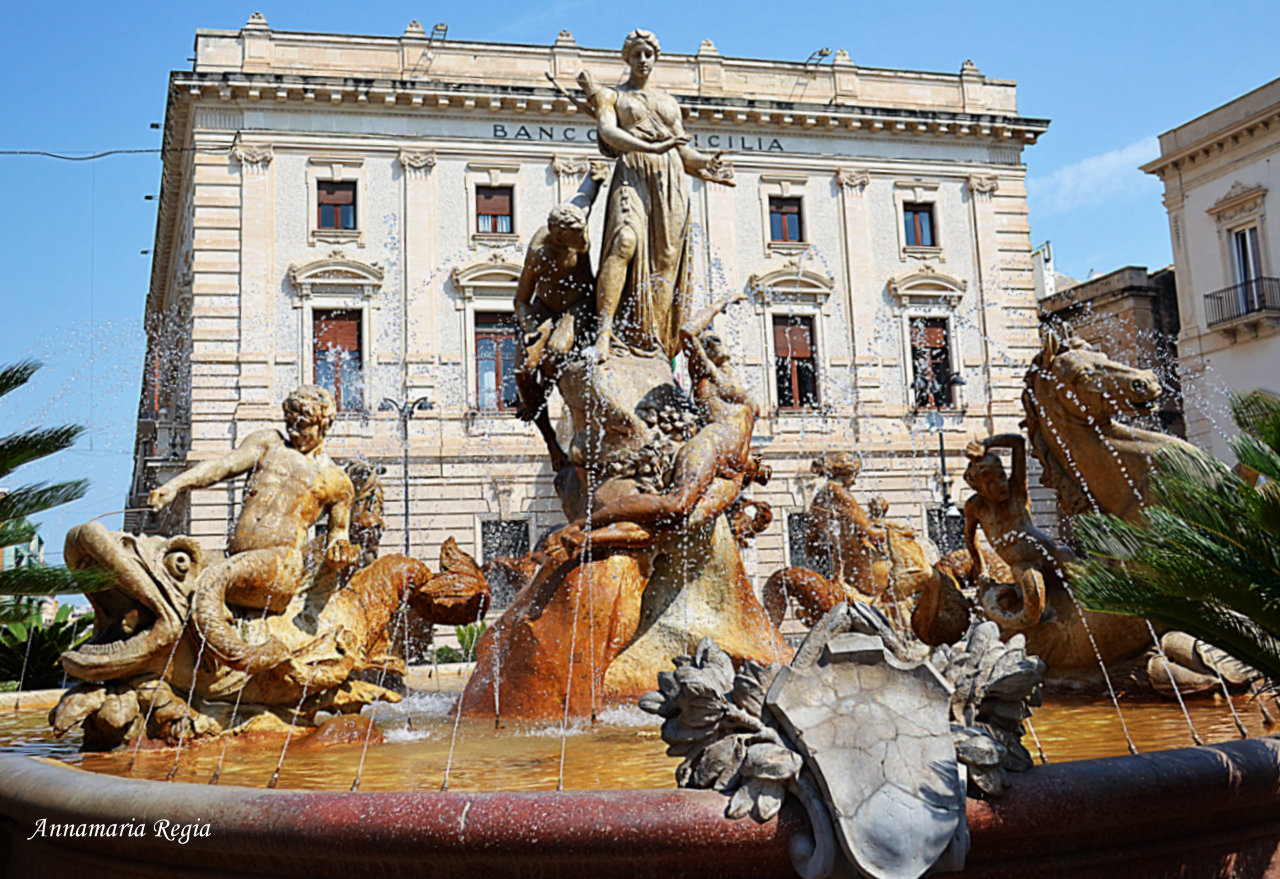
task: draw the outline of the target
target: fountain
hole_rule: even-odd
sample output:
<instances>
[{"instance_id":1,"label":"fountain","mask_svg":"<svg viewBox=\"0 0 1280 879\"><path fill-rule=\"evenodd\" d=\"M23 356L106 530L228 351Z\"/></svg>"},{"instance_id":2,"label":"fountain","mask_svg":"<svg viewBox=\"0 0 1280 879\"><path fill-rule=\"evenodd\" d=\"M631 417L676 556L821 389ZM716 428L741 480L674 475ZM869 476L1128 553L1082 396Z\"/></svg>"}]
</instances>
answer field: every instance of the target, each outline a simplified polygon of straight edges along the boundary
<instances>
[{"instance_id":1,"label":"fountain","mask_svg":"<svg viewBox=\"0 0 1280 879\"><path fill-rule=\"evenodd\" d=\"M398 701L406 607L439 623L475 620L488 603L484 572L452 546L438 575L406 554L375 558L381 502L373 467L338 468L324 452L333 403L324 389L304 386L284 401L287 438L270 428L250 435L230 455L195 466L152 492L150 505L163 508L185 489L251 474L227 559L209 560L191 538L117 534L91 522L68 534L67 563L115 571L118 588L95 596L95 636L63 662L78 679L50 714L56 732L82 727L85 747L107 750L98 764L128 777L159 753L166 780L221 748L209 785L77 773L49 761L2 755L2 860L9 871L45 876L301 875L599 875L610 870L661 876L918 876L931 868L979 876L1275 874L1280 822L1280 746L1268 738L1144 755L1038 766L1022 741L1044 677L1102 675L1150 646L1148 627L1078 610L1069 591L1069 552L1038 531L1028 516L1024 440L997 436L970 448L967 549L939 558L929 543L853 497L858 460L835 449L814 464L830 481L814 500L808 543L832 552L832 576L790 567L771 576L759 601L742 562L742 545L770 519L764 508L745 514L744 491L770 478L752 436L758 411L712 326L740 297L729 294L695 313L689 275L689 177L732 186L729 167L687 143L674 99L647 86L659 50L653 34L634 30L623 47L630 78L611 90L582 72L580 108L596 120L602 152L614 159L598 269L589 264L585 222L604 177L595 171L532 239L519 289L521 417L539 424L567 522L509 570L528 582L478 644L475 670L446 714L448 750L439 791L361 792L366 756L378 750L372 707ZM1171 440L1111 421L1149 405L1159 385L1082 344L1049 338L1027 377L1029 444L1059 494L1131 516L1142 506L1154 446ZM561 788L570 722L585 724L634 703L659 717L680 789L470 792L449 789L458 744L479 727L559 722ZM283 770L290 750L345 737L359 757L349 792L290 790ZM270 778L260 789L227 784L223 763L234 746L268 753ZM553 385L569 406L575 434L566 452L548 426L544 407ZM793 598L812 631L794 648L776 626ZM681 354L692 382L682 388L672 364ZM1009 476L993 452L1002 446L1015 452ZM1177 661L1169 649L1147 667Z\"/></svg>"}]
</instances>

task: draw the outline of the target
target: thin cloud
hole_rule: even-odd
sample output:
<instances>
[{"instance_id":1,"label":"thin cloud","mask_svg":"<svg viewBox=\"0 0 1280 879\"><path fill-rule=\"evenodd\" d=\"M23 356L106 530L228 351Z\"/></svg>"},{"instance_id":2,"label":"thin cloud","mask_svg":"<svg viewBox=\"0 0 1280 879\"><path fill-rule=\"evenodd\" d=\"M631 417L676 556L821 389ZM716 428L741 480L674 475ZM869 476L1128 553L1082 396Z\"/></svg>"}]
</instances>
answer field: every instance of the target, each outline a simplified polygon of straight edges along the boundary
<instances>
[{"instance_id":1,"label":"thin cloud","mask_svg":"<svg viewBox=\"0 0 1280 879\"><path fill-rule=\"evenodd\" d=\"M536 31L543 26L559 22L563 26L564 19L568 14L586 6L588 0L566 0L544 9L536 9L517 18L498 28L496 32L497 36L504 36L512 34L521 34L527 36L530 31Z\"/></svg>"},{"instance_id":2,"label":"thin cloud","mask_svg":"<svg viewBox=\"0 0 1280 879\"><path fill-rule=\"evenodd\" d=\"M1051 216L1089 207L1094 207L1138 194L1147 194L1154 180L1139 170L1140 165L1159 156L1158 138L1152 135L1124 147L1091 157L1060 168L1045 177L1032 177L1026 182L1034 216Z\"/></svg>"}]
</instances>

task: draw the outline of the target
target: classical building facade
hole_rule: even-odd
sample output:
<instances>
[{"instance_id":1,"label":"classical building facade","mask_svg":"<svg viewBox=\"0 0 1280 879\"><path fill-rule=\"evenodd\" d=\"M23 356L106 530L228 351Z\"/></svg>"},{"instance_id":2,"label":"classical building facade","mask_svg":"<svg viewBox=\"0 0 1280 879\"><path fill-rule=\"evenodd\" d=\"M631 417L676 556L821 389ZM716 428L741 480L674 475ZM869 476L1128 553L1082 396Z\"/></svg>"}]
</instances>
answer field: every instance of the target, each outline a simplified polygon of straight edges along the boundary
<instances>
[{"instance_id":1,"label":"classical building facade","mask_svg":"<svg viewBox=\"0 0 1280 879\"><path fill-rule=\"evenodd\" d=\"M583 68L608 85L624 78L620 51L583 48L565 31L550 47L432 40L415 21L398 38L276 32L257 14L240 31L198 31L193 69L171 73L164 137L165 162L147 314L149 341L131 507L141 506L148 489L186 465L224 452L253 430L279 423L279 401L297 383L318 382L333 388L343 410L331 433L330 453L338 459L361 453L386 465L387 549L403 547L407 485L411 551L431 561L449 535L479 558L522 551L562 519L545 450L535 430L514 418L512 296L528 239L598 160L594 122L548 83L547 73L569 88ZM1038 345L1022 155L1049 123L1018 116L1014 83L988 78L968 62L957 75L860 68L842 50L824 65L726 58L707 40L696 55L661 54L652 81L676 97L699 148L723 151L737 178L735 188L692 182L698 303L734 290L750 297L716 325L766 413L755 430L775 477L754 496L772 504L776 518L747 559L762 577L783 563L819 480L808 464L826 449L855 449L863 455L862 491L887 497L892 517L924 530L927 507L938 504L938 438L925 425L940 422L953 480L970 437L1016 428L1023 369ZM183 529L218 546L226 535L240 487L203 490L161 516L134 516L134 527ZM379 403L423 400L434 404L405 421ZM605 194L592 215L593 258L597 255ZM557 397L551 415L567 430Z\"/></svg>"},{"instance_id":2,"label":"classical building facade","mask_svg":"<svg viewBox=\"0 0 1280 879\"><path fill-rule=\"evenodd\" d=\"M1181 329L1178 345L1189 440L1225 460L1234 461L1227 440L1234 430L1227 402L1227 391L1280 390L1280 271L1273 260L1280 258L1280 231L1268 227L1267 209L1280 178L1280 78L1160 136L1161 157L1142 167L1163 180L1176 270Z\"/></svg>"}]
</instances>

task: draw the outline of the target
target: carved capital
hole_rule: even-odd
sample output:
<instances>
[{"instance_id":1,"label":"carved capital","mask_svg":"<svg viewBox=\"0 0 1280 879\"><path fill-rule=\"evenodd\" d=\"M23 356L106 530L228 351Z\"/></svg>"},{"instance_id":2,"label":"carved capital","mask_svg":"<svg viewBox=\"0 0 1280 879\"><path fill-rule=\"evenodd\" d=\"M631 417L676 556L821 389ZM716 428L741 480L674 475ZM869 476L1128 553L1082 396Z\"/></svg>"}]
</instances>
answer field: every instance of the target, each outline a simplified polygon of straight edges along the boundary
<instances>
[{"instance_id":1,"label":"carved capital","mask_svg":"<svg viewBox=\"0 0 1280 879\"><path fill-rule=\"evenodd\" d=\"M245 170L264 174L274 155L272 146L249 146L236 143L231 150L232 156L239 162Z\"/></svg>"},{"instance_id":2,"label":"carved capital","mask_svg":"<svg viewBox=\"0 0 1280 879\"><path fill-rule=\"evenodd\" d=\"M999 184L997 176L992 175L972 175L967 178L966 184L972 194L980 194L991 195L998 191Z\"/></svg>"},{"instance_id":3,"label":"carved capital","mask_svg":"<svg viewBox=\"0 0 1280 879\"><path fill-rule=\"evenodd\" d=\"M587 157L569 156L564 156L557 154L552 156L551 166L554 173L561 178L583 178L591 167L591 162Z\"/></svg>"},{"instance_id":4,"label":"carved capital","mask_svg":"<svg viewBox=\"0 0 1280 879\"><path fill-rule=\"evenodd\" d=\"M400 149L398 156L398 161L407 172L417 172L425 174L436 165L437 160L435 151L429 150L416 150Z\"/></svg>"},{"instance_id":5,"label":"carved capital","mask_svg":"<svg viewBox=\"0 0 1280 879\"><path fill-rule=\"evenodd\" d=\"M839 168L836 172L836 179L839 185L844 188L853 190L860 195L870 183L870 174L866 169L856 168Z\"/></svg>"}]
</instances>

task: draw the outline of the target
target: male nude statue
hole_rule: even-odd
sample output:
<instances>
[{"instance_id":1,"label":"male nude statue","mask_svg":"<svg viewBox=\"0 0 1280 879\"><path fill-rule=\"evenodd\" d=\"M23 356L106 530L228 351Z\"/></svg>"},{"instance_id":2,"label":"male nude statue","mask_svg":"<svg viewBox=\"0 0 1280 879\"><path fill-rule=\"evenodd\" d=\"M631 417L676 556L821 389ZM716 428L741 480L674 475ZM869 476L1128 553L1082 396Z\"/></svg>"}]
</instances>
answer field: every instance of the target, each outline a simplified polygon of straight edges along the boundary
<instances>
[{"instance_id":1,"label":"male nude statue","mask_svg":"<svg viewBox=\"0 0 1280 879\"><path fill-rule=\"evenodd\" d=\"M1065 577L1066 565L1076 557L1069 548L1057 544L1034 524L1031 517L1027 484L1025 439L1019 434L1002 434L969 443L964 452L971 460L964 474L965 481L976 493L965 502L965 541L972 563L972 576L975 581L986 575L985 563L975 541L979 526L994 550L1011 567L1016 584L1022 588L1025 603L1029 606L1042 606L1045 584L1060 584ZM1012 475L1008 478L1000 460L992 449L1009 448L1012 452Z\"/></svg>"},{"instance_id":2,"label":"male nude statue","mask_svg":"<svg viewBox=\"0 0 1280 879\"><path fill-rule=\"evenodd\" d=\"M531 239L515 294L514 311L523 331L516 383L521 405L516 414L523 420L535 422L548 447L553 469L558 472L568 461L553 431L545 406L550 383L554 382L565 357L574 345L576 339L590 333L595 311L595 279L589 259L588 214L604 180L608 177L608 167L594 162L573 199L552 209L546 225L540 227Z\"/></svg>"},{"instance_id":3,"label":"male nude statue","mask_svg":"<svg viewBox=\"0 0 1280 879\"><path fill-rule=\"evenodd\" d=\"M282 403L288 439L273 428L252 432L233 452L192 467L150 493L147 505L155 511L171 503L182 490L207 487L242 474L248 474L241 511L227 551L229 557L206 570L197 583L192 620L206 640L206 649L228 665L252 674L288 660L287 650L275 639L251 647L243 642L228 623L227 603L277 613L283 611L305 582L304 557L310 529L328 513L328 534L324 565L336 569L351 567L360 557L360 548L348 540L350 508L355 493L349 477L326 455L324 439L337 411L332 395L322 387L306 385L293 392Z\"/></svg>"},{"instance_id":4,"label":"male nude statue","mask_svg":"<svg viewBox=\"0 0 1280 879\"><path fill-rule=\"evenodd\" d=\"M891 567L885 548L886 528L884 520L887 504L878 507L879 518L867 513L851 491L861 470L861 460L847 452L830 452L814 460L811 465L812 472L829 477L829 481L815 496L810 508L810 517L806 534L806 550L812 557L829 550L832 557L832 578L846 589L853 588L865 595L880 596L888 586Z\"/></svg>"},{"instance_id":5,"label":"male nude statue","mask_svg":"<svg viewBox=\"0 0 1280 879\"><path fill-rule=\"evenodd\" d=\"M659 529L682 526L696 529L711 522L731 505L745 486L753 479L762 484L769 479L768 467L751 453L750 445L758 407L730 372L730 354L717 337L707 331L715 316L730 305L747 298L740 294L719 300L681 327L680 336L694 388L693 396L705 425L679 449L674 459L671 486L665 494L636 494L619 499L562 530L559 540L571 549L585 541L585 525L590 521L592 543L598 547L637 547L651 545Z\"/></svg>"}]
</instances>

